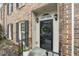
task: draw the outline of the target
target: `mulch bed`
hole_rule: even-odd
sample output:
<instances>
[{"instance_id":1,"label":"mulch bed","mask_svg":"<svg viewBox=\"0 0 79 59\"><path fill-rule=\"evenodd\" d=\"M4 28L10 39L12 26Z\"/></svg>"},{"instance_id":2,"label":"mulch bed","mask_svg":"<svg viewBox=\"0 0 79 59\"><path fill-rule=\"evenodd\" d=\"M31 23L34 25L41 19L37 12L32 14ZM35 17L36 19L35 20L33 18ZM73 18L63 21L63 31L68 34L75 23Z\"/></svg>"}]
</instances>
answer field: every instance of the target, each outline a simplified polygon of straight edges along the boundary
<instances>
[{"instance_id":1,"label":"mulch bed","mask_svg":"<svg viewBox=\"0 0 79 59\"><path fill-rule=\"evenodd\" d=\"M1 40L0 43L0 56L19 56L23 54L20 54L19 47L20 46L15 44L11 41L9 40Z\"/></svg>"}]
</instances>

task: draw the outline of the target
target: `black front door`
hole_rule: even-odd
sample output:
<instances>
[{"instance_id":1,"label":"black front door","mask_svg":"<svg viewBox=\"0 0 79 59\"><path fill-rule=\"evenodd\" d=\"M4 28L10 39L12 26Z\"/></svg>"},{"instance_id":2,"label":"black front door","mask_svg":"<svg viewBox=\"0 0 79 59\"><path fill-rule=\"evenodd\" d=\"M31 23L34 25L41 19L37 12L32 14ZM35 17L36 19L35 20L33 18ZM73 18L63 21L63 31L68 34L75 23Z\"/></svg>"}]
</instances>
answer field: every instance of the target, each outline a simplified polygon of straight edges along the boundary
<instances>
[{"instance_id":1,"label":"black front door","mask_svg":"<svg viewBox=\"0 0 79 59\"><path fill-rule=\"evenodd\" d=\"M52 51L53 45L53 19L49 19L49 20L40 21L40 47L49 51Z\"/></svg>"}]
</instances>

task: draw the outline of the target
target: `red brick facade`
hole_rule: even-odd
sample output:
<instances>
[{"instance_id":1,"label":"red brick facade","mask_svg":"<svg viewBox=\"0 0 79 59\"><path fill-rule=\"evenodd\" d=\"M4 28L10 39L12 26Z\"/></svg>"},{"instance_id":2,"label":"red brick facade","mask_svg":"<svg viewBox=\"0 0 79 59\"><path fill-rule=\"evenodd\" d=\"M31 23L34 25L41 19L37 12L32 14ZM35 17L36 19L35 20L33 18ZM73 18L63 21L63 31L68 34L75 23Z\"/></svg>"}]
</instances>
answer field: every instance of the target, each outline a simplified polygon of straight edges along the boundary
<instances>
[{"instance_id":1,"label":"red brick facade","mask_svg":"<svg viewBox=\"0 0 79 59\"><path fill-rule=\"evenodd\" d=\"M60 20L59 24L60 22L59 27L60 25L59 29L60 41L60 49L61 55L71 55L71 52L72 48L71 50L72 40L72 35L71 37L72 33L72 22L71 24L72 20L71 22L72 18L72 12L71 14L72 10L71 8L72 8L71 4L60 4L59 7L59 12L60 10L59 15L59 20Z\"/></svg>"},{"instance_id":2,"label":"red brick facade","mask_svg":"<svg viewBox=\"0 0 79 59\"><path fill-rule=\"evenodd\" d=\"M79 56L79 4L77 3L75 4L74 5L74 54L75 56Z\"/></svg>"},{"instance_id":3,"label":"red brick facade","mask_svg":"<svg viewBox=\"0 0 79 59\"><path fill-rule=\"evenodd\" d=\"M72 51L71 47L72 43L71 45L72 39L72 35L71 37L72 34L72 30L71 32L72 27L71 23L72 25L71 21L72 23L71 19L72 15L71 17L72 13L71 14L72 10L71 12L72 8L71 10L72 7L70 3L65 3L67 4L63 3L60 3L62 4L57 4L59 10L58 14L59 12L59 43L60 41L59 45L60 49L59 47L60 52L60 56L61 55L67 56L65 55L71 55L71 49ZM3 11L5 16L3 20L7 21L4 23L7 24L3 26L6 27L6 25L12 23L14 25L13 30L14 28L13 35L13 42L16 42L16 35L15 37L16 33L15 26L16 22L19 22L24 20L28 20L29 22L29 47L32 48L32 16L33 10L39 9L40 8L44 6L47 6L49 4L40 4L42 3L38 4L34 4L30 3L29 4L25 4L22 8L17 9L14 7L14 11L9 15L7 15L7 4L2 5L5 6L4 9L5 11L2 10L1 9L2 13ZM5 32L7 29L8 28L5 28ZM14 4L15 7L16 4Z\"/></svg>"}]
</instances>

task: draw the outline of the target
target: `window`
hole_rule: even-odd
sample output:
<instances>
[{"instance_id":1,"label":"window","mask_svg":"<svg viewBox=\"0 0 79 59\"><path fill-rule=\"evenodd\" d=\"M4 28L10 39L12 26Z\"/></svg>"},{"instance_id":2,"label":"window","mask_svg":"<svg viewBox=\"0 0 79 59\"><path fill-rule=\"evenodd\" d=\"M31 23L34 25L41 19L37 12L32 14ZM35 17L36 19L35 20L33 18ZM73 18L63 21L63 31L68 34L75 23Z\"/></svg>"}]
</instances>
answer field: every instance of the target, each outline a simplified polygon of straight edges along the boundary
<instances>
[{"instance_id":1,"label":"window","mask_svg":"<svg viewBox=\"0 0 79 59\"><path fill-rule=\"evenodd\" d=\"M11 30L10 29L11 32L11 38L13 41L13 24L10 24L11 28L10 26Z\"/></svg>"},{"instance_id":2,"label":"window","mask_svg":"<svg viewBox=\"0 0 79 59\"><path fill-rule=\"evenodd\" d=\"M9 23L7 26L7 38L9 38Z\"/></svg>"},{"instance_id":3,"label":"window","mask_svg":"<svg viewBox=\"0 0 79 59\"><path fill-rule=\"evenodd\" d=\"M20 3L19 6L20 9L22 7L26 4L24 3Z\"/></svg>"},{"instance_id":4,"label":"window","mask_svg":"<svg viewBox=\"0 0 79 59\"><path fill-rule=\"evenodd\" d=\"M2 9L1 11L1 21L2 19Z\"/></svg>"},{"instance_id":5,"label":"window","mask_svg":"<svg viewBox=\"0 0 79 59\"><path fill-rule=\"evenodd\" d=\"M19 8L19 3L16 3L16 8Z\"/></svg>"},{"instance_id":6,"label":"window","mask_svg":"<svg viewBox=\"0 0 79 59\"><path fill-rule=\"evenodd\" d=\"M8 5L7 3L7 15L10 15L13 11L13 3L9 3Z\"/></svg>"},{"instance_id":7,"label":"window","mask_svg":"<svg viewBox=\"0 0 79 59\"><path fill-rule=\"evenodd\" d=\"M25 23L21 23L21 39L23 39L24 41L25 37Z\"/></svg>"},{"instance_id":8,"label":"window","mask_svg":"<svg viewBox=\"0 0 79 59\"><path fill-rule=\"evenodd\" d=\"M23 45L28 47L28 37L29 29L29 25L28 21L23 22L25 21L22 22L18 23L20 22L16 23L16 41L17 43L21 41L22 41Z\"/></svg>"},{"instance_id":9,"label":"window","mask_svg":"<svg viewBox=\"0 0 79 59\"><path fill-rule=\"evenodd\" d=\"M24 22L16 23L16 42L22 41L23 45L24 46L28 47L29 46L28 43L29 45L28 41L28 37L29 29L29 25L28 21L22 21Z\"/></svg>"},{"instance_id":10,"label":"window","mask_svg":"<svg viewBox=\"0 0 79 59\"><path fill-rule=\"evenodd\" d=\"M16 3L16 8L22 8L25 4L26 3Z\"/></svg>"},{"instance_id":11,"label":"window","mask_svg":"<svg viewBox=\"0 0 79 59\"><path fill-rule=\"evenodd\" d=\"M19 23L16 23L16 42L19 42Z\"/></svg>"},{"instance_id":12,"label":"window","mask_svg":"<svg viewBox=\"0 0 79 59\"><path fill-rule=\"evenodd\" d=\"M24 45L28 47L28 21L24 21L26 22L22 22L21 25L21 40L23 41Z\"/></svg>"},{"instance_id":13,"label":"window","mask_svg":"<svg viewBox=\"0 0 79 59\"><path fill-rule=\"evenodd\" d=\"M25 31L25 23L21 23L22 32L23 31Z\"/></svg>"},{"instance_id":14,"label":"window","mask_svg":"<svg viewBox=\"0 0 79 59\"><path fill-rule=\"evenodd\" d=\"M13 3L11 3L11 12L13 12Z\"/></svg>"},{"instance_id":15,"label":"window","mask_svg":"<svg viewBox=\"0 0 79 59\"><path fill-rule=\"evenodd\" d=\"M9 4L7 4L7 15L9 15Z\"/></svg>"},{"instance_id":16,"label":"window","mask_svg":"<svg viewBox=\"0 0 79 59\"><path fill-rule=\"evenodd\" d=\"M7 27L7 37L11 40L13 40L13 24L8 24Z\"/></svg>"}]
</instances>

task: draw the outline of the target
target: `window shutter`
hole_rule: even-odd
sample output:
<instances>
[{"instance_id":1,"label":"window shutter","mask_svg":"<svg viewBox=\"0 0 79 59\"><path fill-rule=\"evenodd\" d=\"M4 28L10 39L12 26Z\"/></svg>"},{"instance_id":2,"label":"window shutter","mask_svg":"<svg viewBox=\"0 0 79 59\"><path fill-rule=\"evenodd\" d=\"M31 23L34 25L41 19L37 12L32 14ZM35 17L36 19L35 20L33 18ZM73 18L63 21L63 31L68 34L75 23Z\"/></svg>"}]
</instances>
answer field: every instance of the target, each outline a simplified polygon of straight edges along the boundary
<instances>
[{"instance_id":1,"label":"window shutter","mask_svg":"<svg viewBox=\"0 0 79 59\"><path fill-rule=\"evenodd\" d=\"M19 42L19 23L16 23L16 42Z\"/></svg>"},{"instance_id":2,"label":"window shutter","mask_svg":"<svg viewBox=\"0 0 79 59\"><path fill-rule=\"evenodd\" d=\"M25 43L27 47L29 44L28 38L29 30L29 25L28 21L25 21L25 34L26 38L25 36Z\"/></svg>"},{"instance_id":3,"label":"window shutter","mask_svg":"<svg viewBox=\"0 0 79 59\"><path fill-rule=\"evenodd\" d=\"M7 38L9 38L9 23L7 26Z\"/></svg>"},{"instance_id":4,"label":"window shutter","mask_svg":"<svg viewBox=\"0 0 79 59\"><path fill-rule=\"evenodd\" d=\"M13 41L13 24L11 24L11 38Z\"/></svg>"}]
</instances>

